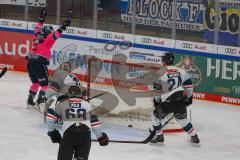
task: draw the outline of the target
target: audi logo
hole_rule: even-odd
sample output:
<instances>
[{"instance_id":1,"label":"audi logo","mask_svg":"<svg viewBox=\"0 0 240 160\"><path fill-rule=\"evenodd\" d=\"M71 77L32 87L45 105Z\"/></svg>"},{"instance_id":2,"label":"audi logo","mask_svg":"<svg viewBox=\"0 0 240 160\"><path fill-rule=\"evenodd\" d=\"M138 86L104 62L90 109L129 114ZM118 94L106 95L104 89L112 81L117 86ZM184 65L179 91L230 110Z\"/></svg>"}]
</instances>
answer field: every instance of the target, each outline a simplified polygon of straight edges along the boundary
<instances>
[{"instance_id":1,"label":"audi logo","mask_svg":"<svg viewBox=\"0 0 240 160\"><path fill-rule=\"evenodd\" d=\"M114 51L118 46L120 50L126 50L132 47L132 43L128 41L118 42L110 41L106 43L104 47L105 50L108 51Z\"/></svg>"},{"instance_id":2,"label":"audi logo","mask_svg":"<svg viewBox=\"0 0 240 160\"><path fill-rule=\"evenodd\" d=\"M113 38L113 35L110 33L103 33L102 36L104 38Z\"/></svg>"},{"instance_id":3,"label":"audi logo","mask_svg":"<svg viewBox=\"0 0 240 160\"><path fill-rule=\"evenodd\" d=\"M152 43L153 40L149 38L142 38L141 41L143 43L147 43L148 44Z\"/></svg>"},{"instance_id":4,"label":"audi logo","mask_svg":"<svg viewBox=\"0 0 240 160\"><path fill-rule=\"evenodd\" d=\"M229 48L225 48L225 53L230 54L236 54L237 52L237 50L235 49Z\"/></svg>"},{"instance_id":5,"label":"audi logo","mask_svg":"<svg viewBox=\"0 0 240 160\"><path fill-rule=\"evenodd\" d=\"M192 44L188 43L182 43L182 47L185 48L192 49Z\"/></svg>"},{"instance_id":6,"label":"audi logo","mask_svg":"<svg viewBox=\"0 0 240 160\"><path fill-rule=\"evenodd\" d=\"M0 21L0 25L5 26L10 26L10 22L8 21Z\"/></svg>"},{"instance_id":7,"label":"audi logo","mask_svg":"<svg viewBox=\"0 0 240 160\"><path fill-rule=\"evenodd\" d=\"M75 34L75 29L71 29L67 28L66 32L68 33Z\"/></svg>"}]
</instances>

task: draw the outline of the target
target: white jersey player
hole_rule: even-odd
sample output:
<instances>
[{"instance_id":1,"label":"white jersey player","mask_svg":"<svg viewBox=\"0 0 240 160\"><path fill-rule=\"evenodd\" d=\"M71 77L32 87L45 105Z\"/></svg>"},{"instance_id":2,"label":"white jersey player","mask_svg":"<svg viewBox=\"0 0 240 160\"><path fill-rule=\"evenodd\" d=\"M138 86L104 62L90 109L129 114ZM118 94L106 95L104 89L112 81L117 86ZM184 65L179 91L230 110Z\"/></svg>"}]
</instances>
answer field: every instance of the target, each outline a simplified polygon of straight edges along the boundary
<instances>
[{"instance_id":1,"label":"white jersey player","mask_svg":"<svg viewBox=\"0 0 240 160\"><path fill-rule=\"evenodd\" d=\"M67 93L70 86L73 85L77 85L81 86L80 81L76 75L70 73L71 71L71 65L67 62L63 62L60 66L52 75L49 82L48 88L45 95L46 99L45 101L46 103L38 105L38 108L36 108L42 112L46 112L46 111L52 102L53 101L55 100L51 99L54 96L58 96L56 97L63 95Z\"/></svg>"},{"instance_id":2,"label":"white jersey player","mask_svg":"<svg viewBox=\"0 0 240 160\"><path fill-rule=\"evenodd\" d=\"M76 75L70 73L71 71L71 65L67 62L63 62L60 66L52 75L50 79L49 86L46 95L47 99L51 98L53 95L64 94L68 92L68 89L70 85L80 85L80 81Z\"/></svg>"},{"instance_id":3,"label":"white jersey player","mask_svg":"<svg viewBox=\"0 0 240 160\"><path fill-rule=\"evenodd\" d=\"M46 122L48 129L48 135L50 136L53 143L60 143L58 155L58 160L72 160L73 154L75 158L80 160L81 159L87 160L88 159L91 143L91 129L95 134L98 139L100 145L103 146L108 145L108 141L109 141L108 137L106 133L102 132L101 128L100 123L97 116L94 112L91 106L87 101L83 100L83 90L79 86L73 85L69 87L68 96L63 99L59 99L56 103L56 105L50 107L47 112L46 117ZM63 133L63 138L59 133L58 129L61 129Z\"/></svg>"},{"instance_id":4,"label":"white jersey player","mask_svg":"<svg viewBox=\"0 0 240 160\"><path fill-rule=\"evenodd\" d=\"M192 104L193 86L191 79L188 73L184 70L178 67L172 66L174 59L173 53L165 53L162 58L162 62L164 66L163 68L159 70L156 80L153 85L154 90L159 93L159 96L155 96L153 100L155 109L153 112L154 116L153 121L153 125L154 129L157 133L155 137L150 143L163 143L164 139L162 131L162 121L168 114L173 113L176 120L186 133L187 132L191 137L191 142L198 145L200 141L195 131L191 122L187 118L187 111L186 107Z\"/></svg>"}]
</instances>

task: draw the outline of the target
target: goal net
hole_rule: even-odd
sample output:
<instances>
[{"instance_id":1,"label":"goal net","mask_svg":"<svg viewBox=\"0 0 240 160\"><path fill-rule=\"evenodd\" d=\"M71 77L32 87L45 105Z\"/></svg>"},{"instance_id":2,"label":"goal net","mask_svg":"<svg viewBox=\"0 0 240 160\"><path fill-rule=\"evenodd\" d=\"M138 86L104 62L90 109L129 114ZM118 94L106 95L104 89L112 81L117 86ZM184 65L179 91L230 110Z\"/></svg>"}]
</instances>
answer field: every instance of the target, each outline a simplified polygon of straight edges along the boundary
<instances>
[{"instance_id":1,"label":"goal net","mask_svg":"<svg viewBox=\"0 0 240 160\"><path fill-rule=\"evenodd\" d=\"M94 109L101 118L104 123L108 123L125 127L128 127L146 130L152 125L152 117L153 105L152 101L153 97L157 95L152 89L152 85L156 76L158 69L162 67L161 62L155 63L151 63L143 61L127 61L126 57L115 56L113 59L109 60L92 57L88 59L87 83L88 97L93 97L97 95L102 94L100 97L94 98L90 101L94 108ZM181 131L180 127L176 123L174 119L164 127L164 132L176 132ZM167 116L166 120L169 118Z\"/></svg>"}]
</instances>

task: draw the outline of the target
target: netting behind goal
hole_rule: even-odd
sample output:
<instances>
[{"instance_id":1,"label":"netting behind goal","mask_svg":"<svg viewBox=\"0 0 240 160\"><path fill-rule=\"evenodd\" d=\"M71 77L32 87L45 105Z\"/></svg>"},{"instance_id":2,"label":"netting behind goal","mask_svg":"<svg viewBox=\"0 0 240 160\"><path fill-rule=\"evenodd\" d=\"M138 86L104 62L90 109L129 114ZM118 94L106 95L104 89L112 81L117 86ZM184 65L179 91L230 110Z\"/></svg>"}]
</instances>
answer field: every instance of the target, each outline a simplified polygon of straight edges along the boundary
<instances>
[{"instance_id":1,"label":"netting behind goal","mask_svg":"<svg viewBox=\"0 0 240 160\"><path fill-rule=\"evenodd\" d=\"M124 59L105 60L96 58L90 58L88 61L88 81L87 85L88 91L88 97L93 97L102 93L104 94L100 96L91 100L91 103L97 113L105 123L110 123L122 126L135 128L142 129L148 129L152 125L151 121L152 117L153 105L152 100L155 95L158 95L152 89L152 85L156 76L157 72L161 65L157 64L150 64L145 62L138 61L132 62L128 62ZM173 119L164 129L164 131L171 132L176 132L182 130L176 124Z\"/></svg>"}]
</instances>

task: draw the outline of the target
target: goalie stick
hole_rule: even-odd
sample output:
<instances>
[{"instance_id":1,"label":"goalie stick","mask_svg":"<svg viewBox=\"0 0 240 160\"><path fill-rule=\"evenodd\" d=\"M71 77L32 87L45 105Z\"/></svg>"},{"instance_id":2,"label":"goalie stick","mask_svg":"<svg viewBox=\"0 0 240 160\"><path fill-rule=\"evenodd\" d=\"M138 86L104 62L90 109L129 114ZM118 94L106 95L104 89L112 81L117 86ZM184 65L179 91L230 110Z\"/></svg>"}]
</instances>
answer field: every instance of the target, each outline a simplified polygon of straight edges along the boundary
<instances>
[{"instance_id":1,"label":"goalie stick","mask_svg":"<svg viewBox=\"0 0 240 160\"><path fill-rule=\"evenodd\" d=\"M136 141L120 140L109 140L109 142L114 143L125 143L140 144L146 144L150 142L154 137L156 135L156 131L154 130L152 131L149 127L149 132L150 132L149 136L142 141ZM167 125L175 116L177 114L173 114L162 126L161 129ZM98 142L98 140L91 140L94 142Z\"/></svg>"},{"instance_id":2,"label":"goalie stick","mask_svg":"<svg viewBox=\"0 0 240 160\"><path fill-rule=\"evenodd\" d=\"M7 67L4 67L0 74L0 79L7 71Z\"/></svg>"},{"instance_id":3,"label":"goalie stick","mask_svg":"<svg viewBox=\"0 0 240 160\"><path fill-rule=\"evenodd\" d=\"M101 96L105 94L110 93L106 91L107 92L104 92L100 94L96 95L92 97L87 98L86 101L89 101L93 99Z\"/></svg>"}]
</instances>

